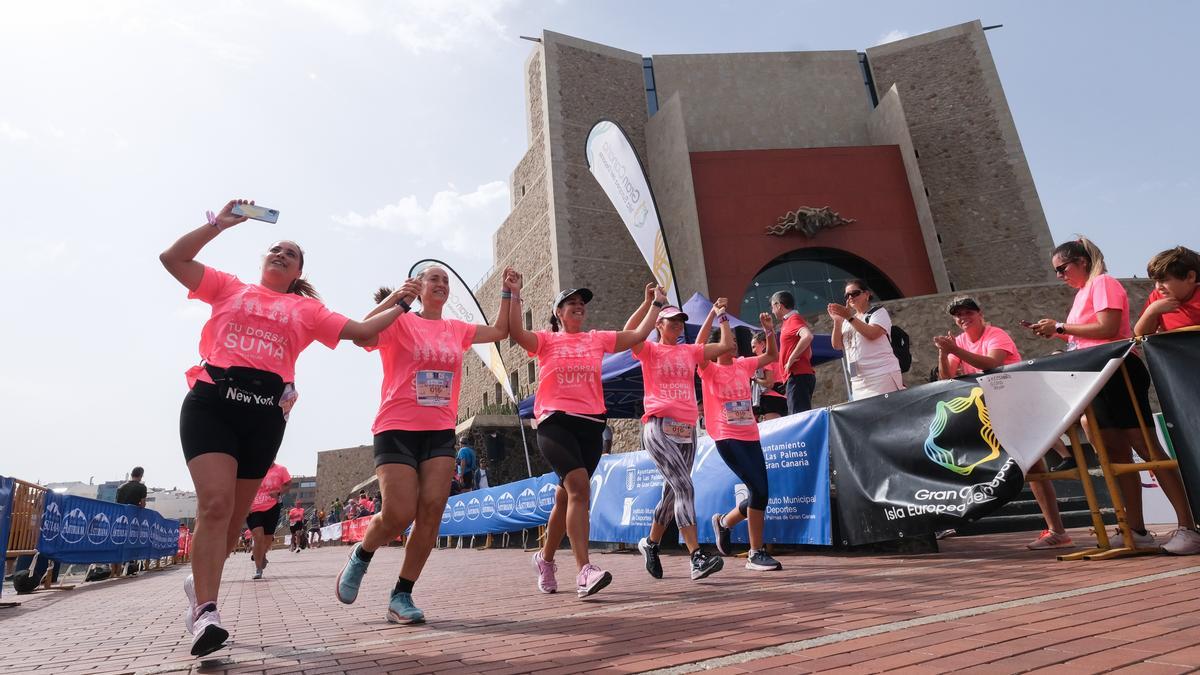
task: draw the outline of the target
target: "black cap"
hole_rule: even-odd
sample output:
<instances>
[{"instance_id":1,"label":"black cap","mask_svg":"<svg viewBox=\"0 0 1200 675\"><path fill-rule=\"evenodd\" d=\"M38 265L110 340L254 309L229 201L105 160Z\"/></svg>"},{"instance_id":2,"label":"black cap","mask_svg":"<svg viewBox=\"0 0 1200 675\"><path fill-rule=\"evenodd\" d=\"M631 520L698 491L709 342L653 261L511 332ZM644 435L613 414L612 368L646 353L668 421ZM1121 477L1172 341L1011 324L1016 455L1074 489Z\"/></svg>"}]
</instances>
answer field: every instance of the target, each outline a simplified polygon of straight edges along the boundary
<instances>
[{"instance_id":1,"label":"black cap","mask_svg":"<svg viewBox=\"0 0 1200 675\"><path fill-rule=\"evenodd\" d=\"M561 291L555 299L553 307L556 309L569 297L578 293L585 304L589 303L594 296L593 292L586 288L569 288Z\"/></svg>"},{"instance_id":2,"label":"black cap","mask_svg":"<svg viewBox=\"0 0 1200 675\"><path fill-rule=\"evenodd\" d=\"M946 310L949 314L953 315L957 310L964 309L976 311L981 311L980 307L975 299L969 296L957 296L949 303Z\"/></svg>"}]
</instances>

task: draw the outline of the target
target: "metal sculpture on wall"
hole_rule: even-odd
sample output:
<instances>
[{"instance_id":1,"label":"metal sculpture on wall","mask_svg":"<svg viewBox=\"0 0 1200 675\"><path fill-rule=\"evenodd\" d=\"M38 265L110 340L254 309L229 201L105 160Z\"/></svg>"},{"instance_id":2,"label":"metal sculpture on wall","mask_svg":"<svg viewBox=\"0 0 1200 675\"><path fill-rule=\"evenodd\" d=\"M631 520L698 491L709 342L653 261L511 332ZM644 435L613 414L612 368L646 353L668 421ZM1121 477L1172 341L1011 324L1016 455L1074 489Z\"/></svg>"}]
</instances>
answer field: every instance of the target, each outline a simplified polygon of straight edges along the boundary
<instances>
[{"instance_id":1,"label":"metal sculpture on wall","mask_svg":"<svg viewBox=\"0 0 1200 675\"><path fill-rule=\"evenodd\" d=\"M793 231L801 232L811 239L822 230L842 225L852 224L857 220L844 218L836 212L826 206L821 208L807 207L801 207L780 217L774 225L770 225L766 229L767 234L781 236Z\"/></svg>"}]
</instances>

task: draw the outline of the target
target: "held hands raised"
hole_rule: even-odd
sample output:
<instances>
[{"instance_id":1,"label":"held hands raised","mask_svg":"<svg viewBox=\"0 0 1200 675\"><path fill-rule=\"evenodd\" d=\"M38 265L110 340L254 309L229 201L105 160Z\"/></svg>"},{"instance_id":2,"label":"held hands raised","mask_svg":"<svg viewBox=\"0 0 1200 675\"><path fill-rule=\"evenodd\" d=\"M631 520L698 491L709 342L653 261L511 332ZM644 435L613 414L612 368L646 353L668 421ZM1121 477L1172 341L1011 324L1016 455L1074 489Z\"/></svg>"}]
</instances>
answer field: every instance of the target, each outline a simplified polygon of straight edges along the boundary
<instances>
[{"instance_id":1,"label":"held hands raised","mask_svg":"<svg viewBox=\"0 0 1200 675\"><path fill-rule=\"evenodd\" d=\"M644 298L644 302L647 304L651 303L656 298L655 289L658 288L658 284L653 281L645 285Z\"/></svg>"},{"instance_id":2,"label":"held hands raised","mask_svg":"<svg viewBox=\"0 0 1200 675\"><path fill-rule=\"evenodd\" d=\"M502 284L504 289L514 293L519 293L523 286L523 276L510 267L505 269Z\"/></svg>"},{"instance_id":3,"label":"held hands raised","mask_svg":"<svg viewBox=\"0 0 1200 675\"><path fill-rule=\"evenodd\" d=\"M414 277L406 280L399 290L394 292L397 299L402 299L406 303L410 303L419 296L422 288L422 281L418 278Z\"/></svg>"},{"instance_id":4,"label":"held hands raised","mask_svg":"<svg viewBox=\"0 0 1200 675\"><path fill-rule=\"evenodd\" d=\"M718 297L709 311L715 317L720 315L726 312L727 304L728 302L726 297Z\"/></svg>"},{"instance_id":5,"label":"held hands raised","mask_svg":"<svg viewBox=\"0 0 1200 675\"><path fill-rule=\"evenodd\" d=\"M653 298L652 302L656 302L659 303L660 307L668 303L668 299L665 290L660 286L654 283L653 288Z\"/></svg>"},{"instance_id":6,"label":"held hands raised","mask_svg":"<svg viewBox=\"0 0 1200 675\"><path fill-rule=\"evenodd\" d=\"M773 333L774 321L772 314L768 312L764 312L759 314L760 325L766 333Z\"/></svg>"}]
</instances>

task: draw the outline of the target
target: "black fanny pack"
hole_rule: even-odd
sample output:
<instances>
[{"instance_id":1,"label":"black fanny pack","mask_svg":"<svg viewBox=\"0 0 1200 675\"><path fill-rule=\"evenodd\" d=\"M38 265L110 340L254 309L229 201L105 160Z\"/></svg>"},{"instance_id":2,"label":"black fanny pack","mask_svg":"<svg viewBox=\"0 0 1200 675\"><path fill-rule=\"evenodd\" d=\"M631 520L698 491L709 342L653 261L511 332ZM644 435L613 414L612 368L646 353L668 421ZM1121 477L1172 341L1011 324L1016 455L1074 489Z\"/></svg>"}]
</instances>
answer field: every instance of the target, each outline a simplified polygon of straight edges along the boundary
<instances>
[{"instance_id":1,"label":"black fanny pack","mask_svg":"<svg viewBox=\"0 0 1200 675\"><path fill-rule=\"evenodd\" d=\"M224 402L249 407L267 407L279 405L285 386L281 376L273 372L238 366L222 368L205 363L205 369L218 389L219 398Z\"/></svg>"}]
</instances>

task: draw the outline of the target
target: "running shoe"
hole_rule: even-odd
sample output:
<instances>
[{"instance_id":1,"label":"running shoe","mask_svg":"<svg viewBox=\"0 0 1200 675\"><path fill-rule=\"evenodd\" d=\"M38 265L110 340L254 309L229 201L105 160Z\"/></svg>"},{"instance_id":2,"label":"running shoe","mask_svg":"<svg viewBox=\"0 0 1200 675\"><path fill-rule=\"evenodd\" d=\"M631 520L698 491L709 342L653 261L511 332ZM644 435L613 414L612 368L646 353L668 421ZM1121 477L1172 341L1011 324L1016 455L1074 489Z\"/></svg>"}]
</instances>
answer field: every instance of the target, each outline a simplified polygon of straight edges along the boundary
<instances>
[{"instance_id":1,"label":"running shoe","mask_svg":"<svg viewBox=\"0 0 1200 675\"><path fill-rule=\"evenodd\" d=\"M361 543L353 545L346 564L337 577L336 590L337 599L344 604L351 604L356 600L362 579L368 567L369 563L359 558L357 554L361 547Z\"/></svg>"},{"instance_id":2,"label":"running shoe","mask_svg":"<svg viewBox=\"0 0 1200 675\"><path fill-rule=\"evenodd\" d=\"M543 556L540 550L533 555L533 563L538 572L537 588L544 593L555 593L557 589L556 573L557 567L555 561L546 561Z\"/></svg>"},{"instance_id":3,"label":"running shoe","mask_svg":"<svg viewBox=\"0 0 1200 675\"><path fill-rule=\"evenodd\" d=\"M705 578L723 568L723 559L719 556L709 554L699 549L691 555L691 570L690 572L692 580L700 580Z\"/></svg>"},{"instance_id":4,"label":"running shoe","mask_svg":"<svg viewBox=\"0 0 1200 675\"><path fill-rule=\"evenodd\" d=\"M1075 547L1069 535L1065 532L1057 533L1047 529L1042 531L1038 538L1026 545L1029 550L1040 550L1070 548Z\"/></svg>"},{"instance_id":5,"label":"running shoe","mask_svg":"<svg viewBox=\"0 0 1200 675\"><path fill-rule=\"evenodd\" d=\"M193 575L189 574L185 579L184 584L184 591L188 601L188 605L185 616L185 628L189 634L194 634L194 625L196 605L196 599Z\"/></svg>"},{"instance_id":6,"label":"running shoe","mask_svg":"<svg viewBox=\"0 0 1200 675\"><path fill-rule=\"evenodd\" d=\"M577 594L579 598L587 597L598 592L610 584L612 580L612 576L609 572L601 570L600 568L588 562L580 571L577 577Z\"/></svg>"},{"instance_id":7,"label":"running shoe","mask_svg":"<svg viewBox=\"0 0 1200 675\"><path fill-rule=\"evenodd\" d=\"M405 624L415 624L424 623L424 613L412 603L411 593L405 592L394 592L391 596L387 616L388 623Z\"/></svg>"},{"instance_id":8,"label":"running shoe","mask_svg":"<svg viewBox=\"0 0 1200 675\"><path fill-rule=\"evenodd\" d=\"M1168 541L1161 548L1166 552L1173 555L1192 555L1200 553L1200 534L1194 530L1181 528L1175 531Z\"/></svg>"},{"instance_id":9,"label":"running shoe","mask_svg":"<svg viewBox=\"0 0 1200 675\"><path fill-rule=\"evenodd\" d=\"M263 570L260 568L256 568L256 572L252 575L252 579L257 580L262 579L263 575Z\"/></svg>"},{"instance_id":10,"label":"running shoe","mask_svg":"<svg viewBox=\"0 0 1200 675\"><path fill-rule=\"evenodd\" d=\"M746 565L746 569L756 571L776 571L782 569L782 565L772 557L763 549L750 550Z\"/></svg>"},{"instance_id":11,"label":"running shoe","mask_svg":"<svg viewBox=\"0 0 1200 675\"><path fill-rule=\"evenodd\" d=\"M714 536L714 540L718 553L723 556L731 556L731 530L721 525L722 515L718 513L713 515L711 519Z\"/></svg>"},{"instance_id":12,"label":"running shoe","mask_svg":"<svg viewBox=\"0 0 1200 675\"><path fill-rule=\"evenodd\" d=\"M1146 531L1143 535L1134 530L1130 530L1133 539L1134 547L1138 549L1151 549L1159 546L1153 533ZM1123 546L1123 538L1120 528L1114 528L1110 536L1110 545L1117 547Z\"/></svg>"},{"instance_id":13,"label":"running shoe","mask_svg":"<svg viewBox=\"0 0 1200 675\"><path fill-rule=\"evenodd\" d=\"M190 652L193 656L201 657L211 653L223 647L229 636L228 632L221 624L220 616L215 603L207 603L198 611L202 612L194 620L194 629L193 640Z\"/></svg>"},{"instance_id":14,"label":"running shoe","mask_svg":"<svg viewBox=\"0 0 1200 675\"><path fill-rule=\"evenodd\" d=\"M647 538L643 537L638 543L637 547L644 557L646 570L653 578L660 579L663 577L663 570L660 559L660 544L650 544Z\"/></svg>"}]
</instances>

